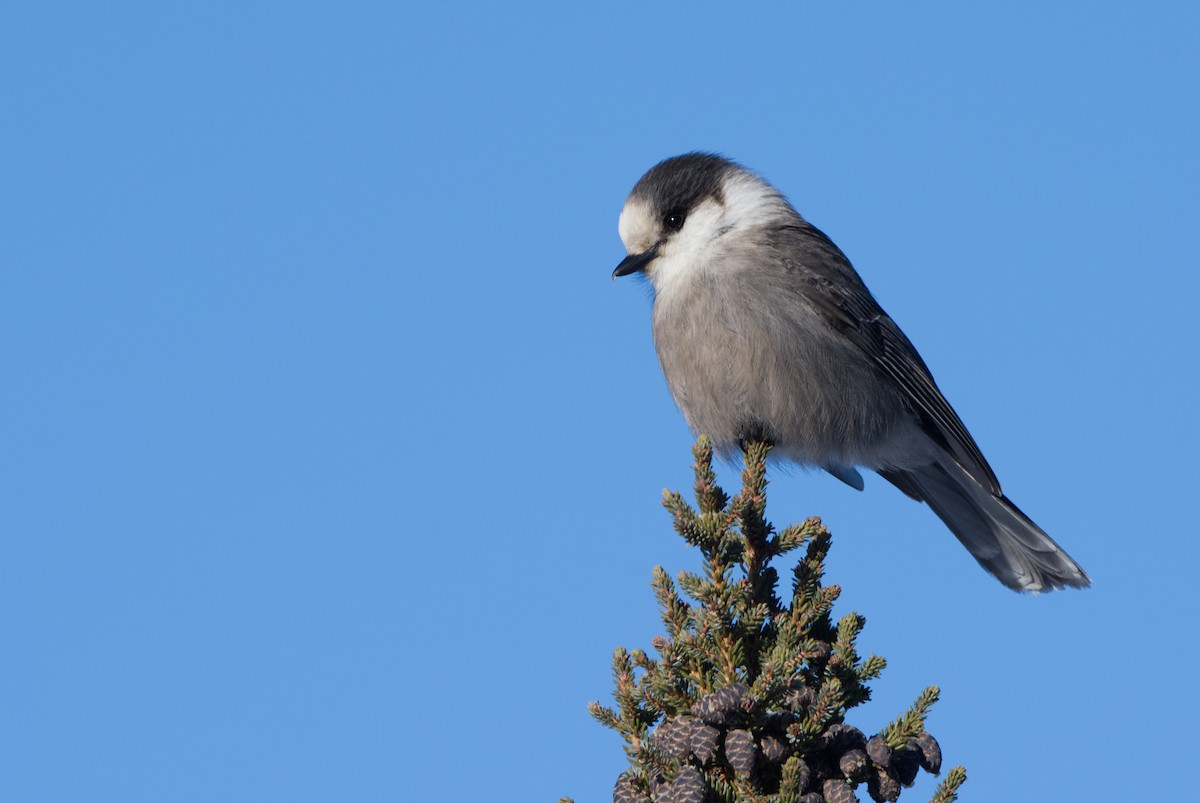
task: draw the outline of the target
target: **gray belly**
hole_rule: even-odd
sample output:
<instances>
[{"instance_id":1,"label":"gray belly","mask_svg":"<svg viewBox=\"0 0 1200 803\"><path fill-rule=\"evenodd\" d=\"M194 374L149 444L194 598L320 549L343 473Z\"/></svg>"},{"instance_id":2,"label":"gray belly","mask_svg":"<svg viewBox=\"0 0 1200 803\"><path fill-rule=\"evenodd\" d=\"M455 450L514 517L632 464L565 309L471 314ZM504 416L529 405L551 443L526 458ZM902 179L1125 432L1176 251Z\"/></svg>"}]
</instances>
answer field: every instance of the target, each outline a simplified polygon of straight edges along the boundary
<instances>
[{"instance_id":1,"label":"gray belly","mask_svg":"<svg viewBox=\"0 0 1200 803\"><path fill-rule=\"evenodd\" d=\"M890 382L858 351L802 305L776 303L766 308L747 309L709 283L698 282L685 294L677 294L666 303L656 298L653 325L658 356L671 393L694 433L708 435L722 454L735 454L744 438L766 437L788 458L805 464L880 467L895 464L915 436L916 420Z\"/></svg>"}]
</instances>

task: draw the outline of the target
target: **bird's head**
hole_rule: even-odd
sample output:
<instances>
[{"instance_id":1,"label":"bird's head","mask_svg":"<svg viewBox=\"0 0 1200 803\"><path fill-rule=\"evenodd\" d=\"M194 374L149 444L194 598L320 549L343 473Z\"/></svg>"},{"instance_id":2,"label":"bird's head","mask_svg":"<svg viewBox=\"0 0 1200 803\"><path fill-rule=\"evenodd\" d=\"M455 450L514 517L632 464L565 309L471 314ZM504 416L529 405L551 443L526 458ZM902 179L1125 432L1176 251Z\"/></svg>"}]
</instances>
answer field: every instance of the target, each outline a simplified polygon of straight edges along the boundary
<instances>
[{"instance_id":1,"label":"bird's head","mask_svg":"<svg viewBox=\"0 0 1200 803\"><path fill-rule=\"evenodd\" d=\"M613 278L643 272L657 287L670 278L690 272L707 263L705 257L720 240L730 234L768 224L795 213L780 193L755 173L721 156L705 153L690 153L664 160L645 173L630 193L619 217L618 230L628 254L613 273Z\"/></svg>"}]
</instances>

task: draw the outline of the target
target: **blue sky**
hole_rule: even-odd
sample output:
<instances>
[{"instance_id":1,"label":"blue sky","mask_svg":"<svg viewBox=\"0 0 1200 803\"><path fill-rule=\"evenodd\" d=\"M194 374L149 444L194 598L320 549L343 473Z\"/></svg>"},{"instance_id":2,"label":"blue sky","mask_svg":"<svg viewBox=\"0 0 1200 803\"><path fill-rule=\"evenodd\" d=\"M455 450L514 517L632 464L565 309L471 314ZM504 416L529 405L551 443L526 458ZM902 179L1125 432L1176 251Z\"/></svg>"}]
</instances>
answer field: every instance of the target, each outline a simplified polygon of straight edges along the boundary
<instances>
[{"instance_id":1,"label":"blue sky","mask_svg":"<svg viewBox=\"0 0 1200 803\"><path fill-rule=\"evenodd\" d=\"M694 567L659 504L661 488L689 488L691 436L667 394L650 342L647 290L608 278L622 254L615 221L628 188L655 161L691 149L717 150L763 172L846 251L879 300L913 340L1015 500L1090 571L1093 590L1022 599L986 576L933 515L875 477L860 495L823 474L775 472L769 511L778 525L820 514L835 534L830 576L845 589L839 609L868 616L860 647L891 662L854 724L877 730L932 682L944 691L930 724L949 762L967 765L967 800L1174 798L1199 706L1189 667L1195 663L1196 225L1200 179L1200 15L1190 3L1002 3L998 4L562 4L6 4L0 15L0 372L0 642L0 798L16 801L193 801L606 800L624 761L618 738L588 719L586 701L608 698L611 649L644 646L661 630L648 584L651 566ZM928 800L928 781L902 799Z\"/></svg>"}]
</instances>

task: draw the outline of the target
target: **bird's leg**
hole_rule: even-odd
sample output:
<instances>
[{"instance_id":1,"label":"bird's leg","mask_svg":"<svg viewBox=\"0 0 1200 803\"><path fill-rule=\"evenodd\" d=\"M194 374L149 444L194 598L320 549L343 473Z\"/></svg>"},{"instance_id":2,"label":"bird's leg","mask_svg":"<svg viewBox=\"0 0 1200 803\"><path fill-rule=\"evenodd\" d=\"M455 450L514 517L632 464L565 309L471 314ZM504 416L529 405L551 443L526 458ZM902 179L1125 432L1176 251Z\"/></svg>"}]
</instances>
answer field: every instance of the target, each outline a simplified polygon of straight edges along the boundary
<instances>
[{"instance_id":1,"label":"bird's leg","mask_svg":"<svg viewBox=\"0 0 1200 803\"><path fill-rule=\"evenodd\" d=\"M763 423L754 421L740 427L741 434L738 440L739 447L744 457L748 455L750 443L761 443L770 448L775 445L775 440L769 429Z\"/></svg>"}]
</instances>

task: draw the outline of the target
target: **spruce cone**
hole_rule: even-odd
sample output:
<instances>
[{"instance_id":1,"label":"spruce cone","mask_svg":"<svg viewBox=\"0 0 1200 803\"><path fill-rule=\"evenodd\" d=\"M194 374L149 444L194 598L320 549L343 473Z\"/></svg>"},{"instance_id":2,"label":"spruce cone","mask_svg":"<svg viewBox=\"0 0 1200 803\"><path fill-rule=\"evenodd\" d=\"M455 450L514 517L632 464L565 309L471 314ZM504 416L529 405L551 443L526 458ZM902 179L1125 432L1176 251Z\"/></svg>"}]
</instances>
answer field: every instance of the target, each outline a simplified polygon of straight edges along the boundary
<instances>
[{"instance_id":1,"label":"spruce cone","mask_svg":"<svg viewBox=\"0 0 1200 803\"><path fill-rule=\"evenodd\" d=\"M753 771L756 751L752 734L746 730L734 730L727 733L725 739L725 755L736 775L744 780L748 779Z\"/></svg>"},{"instance_id":2,"label":"spruce cone","mask_svg":"<svg viewBox=\"0 0 1200 803\"><path fill-rule=\"evenodd\" d=\"M668 720L657 727L650 740L655 747L670 756L678 760L684 760L691 750L690 741L690 723L695 721L690 717L680 717L675 719Z\"/></svg>"},{"instance_id":3,"label":"spruce cone","mask_svg":"<svg viewBox=\"0 0 1200 803\"><path fill-rule=\"evenodd\" d=\"M785 702L788 707L797 713L801 713L809 707L816 700L816 695L812 688L805 686L789 691L785 698Z\"/></svg>"},{"instance_id":4,"label":"spruce cone","mask_svg":"<svg viewBox=\"0 0 1200 803\"><path fill-rule=\"evenodd\" d=\"M770 763L778 763L783 760L786 755L787 747L783 741L774 736L769 735L763 737L760 741L760 747L763 758Z\"/></svg>"},{"instance_id":5,"label":"spruce cone","mask_svg":"<svg viewBox=\"0 0 1200 803\"><path fill-rule=\"evenodd\" d=\"M799 798L798 803L825 803L825 800L820 793L812 792L806 794Z\"/></svg>"},{"instance_id":6,"label":"spruce cone","mask_svg":"<svg viewBox=\"0 0 1200 803\"><path fill-rule=\"evenodd\" d=\"M680 771L671 785L669 791L665 797L664 803L704 803L706 788L702 777L696 769L689 766Z\"/></svg>"},{"instance_id":7,"label":"spruce cone","mask_svg":"<svg viewBox=\"0 0 1200 803\"><path fill-rule=\"evenodd\" d=\"M901 791L901 786L898 780L892 775L890 771L882 768L876 768L875 772L868 778L868 791L872 799L878 803L895 803L899 798Z\"/></svg>"},{"instance_id":8,"label":"spruce cone","mask_svg":"<svg viewBox=\"0 0 1200 803\"><path fill-rule=\"evenodd\" d=\"M850 785L844 781L839 779L831 779L826 781L823 786L823 793L826 803L859 803L858 799Z\"/></svg>"},{"instance_id":9,"label":"spruce cone","mask_svg":"<svg viewBox=\"0 0 1200 803\"><path fill-rule=\"evenodd\" d=\"M633 782L628 773L623 772L619 775L613 790L613 803L650 803L650 798L643 793Z\"/></svg>"},{"instance_id":10,"label":"spruce cone","mask_svg":"<svg viewBox=\"0 0 1200 803\"><path fill-rule=\"evenodd\" d=\"M887 744L886 740L880 735L876 735L867 741L865 749L868 756L875 765L881 768L885 768L889 766L891 759L891 751Z\"/></svg>"},{"instance_id":11,"label":"spruce cone","mask_svg":"<svg viewBox=\"0 0 1200 803\"><path fill-rule=\"evenodd\" d=\"M932 735L927 732L922 732L914 741L921 754L920 766L934 775L940 773L942 758L941 748Z\"/></svg>"},{"instance_id":12,"label":"spruce cone","mask_svg":"<svg viewBox=\"0 0 1200 803\"><path fill-rule=\"evenodd\" d=\"M704 724L698 720L693 719L690 731L690 750L702 764L706 764L712 757L716 749L720 733L719 729Z\"/></svg>"},{"instance_id":13,"label":"spruce cone","mask_svg":"<svg viewBox=\"0 0 1200 803\"><path fill-rule=\"evenodd\" d=\"M855 748L843 754L839 761L839 768L843 775L854 781L864 780L869 765L866 753L862 750Z\"/></svg>"},{"instance_id":14,"label":"spruce cone","mask_svg":"<svg viewBox=\"0 0 1200 803\"><path fill-rule=\"evenodd\" d=\"M720 726L729 724L731 714L737 710L742 699L748 691L748 687L740 682L725 687L702 698L692 706L692 712L708 725Z\"/></svg>"},{"instance_id":15,"label":"spruce cone","mask_svg":"<svg viewBox=\"0 0 1200 803\"><path fill-rule=\"evenodd\" d=\"M827 728L823 735L830 747L837 751L852 749L865 749L866 737L858 728L842 723L835 723Z\"/></svg>"},{"instance_id":16,"label":"spruce cone","mask_svg":"<svg viewBox=\"0 0 1200 803\"><path fill-rule=\"evenodd\" d=\"M893 751L891 765L894 770L899 781L905 786L911 786L920 768L922 758L920 750L914 744L910 743L899 750Z\"/></svg>"}]
</instances>

